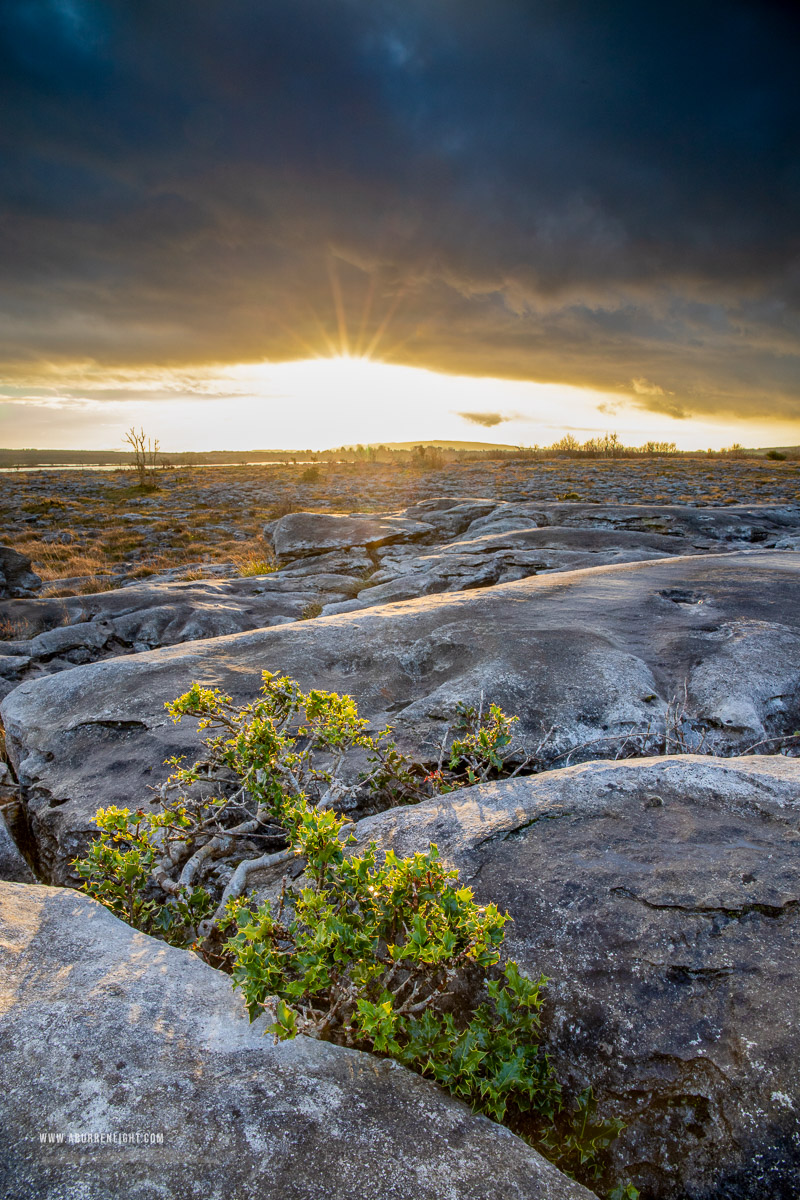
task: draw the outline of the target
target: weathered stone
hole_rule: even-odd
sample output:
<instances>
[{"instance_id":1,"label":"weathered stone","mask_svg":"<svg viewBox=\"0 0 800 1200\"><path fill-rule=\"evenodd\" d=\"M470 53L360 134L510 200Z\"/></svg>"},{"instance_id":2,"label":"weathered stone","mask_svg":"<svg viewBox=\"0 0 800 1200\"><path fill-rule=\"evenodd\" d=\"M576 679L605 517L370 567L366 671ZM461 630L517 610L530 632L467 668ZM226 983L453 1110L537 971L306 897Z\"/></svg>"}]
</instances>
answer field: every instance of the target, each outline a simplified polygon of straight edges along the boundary
<instances>
[{"instance_id":1,"label":"weathered stone","mask_svg":"<svg viewBox=\"0 0 800 1200\"><path fill-rule=\"evenodd\" d=\"M162 781L168 756L191 753L199 743L190 721L174 726L163 707L196 681L221 688L241 703L255 697L263 669L289 673L304 686L354 693L364 713L378 725L393 724L401 741L432 757L459 701L477 702L482 694L518 717L521 744L556 766L624 751L629 739L660 735L681 748L740 754L757 743L791 734L800 727L800 559L793 553L752 552L722 556L696 556L544 576L476 591L446 594L101 662L18 685L2 704L8 748L24 792L45 878L64 881L69 860L84 850L98 806L147 802L148 788Z\"/></svg>"},{"instance_id":2,"label":"weathered stone","mask_svg":"<svg viewBox=\"0 0 800 1200\"><path fill-rule=\"evenodd\" d=\"M536 574L740 547L785 545L793 549L800 515L795 508L745 507L708 508L671 505L543 504L462 497L437 497L419 501L399 513L340 516L299 512L269 523L268 531L307 531L311 541L285 542L288 555L279 571L236 579L233 563L197 563L205 578L190 582L177 579L187 564L119 590L57 598L0 600L0 620L17 638L0 645L1 656L30 654L30 640L47 631L68 640L61 627L96 622L110 623L114 633L108 641L93 639L56 653L35 652L28 667L7 668L0 692L7 693L19 680L117 654L266 627L308 617L320 605L325 616L447 591L463 591L526 578ZM346 543L335 549L308 551L317 535ZM59 580L59 586L82 590L90 579ZM366 544L349 545L354 531ZM238 532L225 525L227 535Z\"/></svg>"},{"instance_id":3,"label":"weathered stone","mask_svg":"<svg viewBox=\"0 0 800 1200\"><path fill-rule=\"evenodd\" d=\"M0 655L0 678L4 679L17 677L30 663L30 656L26 655Z\"/></svg>"},{"instance_id":4,"label":"weathered stone","mask_svg":"<svg viewBox=\"0 0 800 1200\"><path fill-rule=\"evenodd\" d=\"M290 514L269 525L265 533L271 540L279 559L297 558L336 549L382 545L398 540L419 537L433 532L433 527L429 524L396 516L345 516L304 512Z\"/></svg>"},{"instance_id":5,"label":"weathered stone","mask_svg":"<svg viewBox=\"0 0 800 1200\"><path fill-rule=\"evenodd\" d=\"M159 1200L166 1196L204 1200L257 1197L261 1200L514 1200L591 1200L592 1194L561 1174L519 1139L393 1062L303 1038L274 1045L260 1021L251 1026L229 979L193 956L135 932L93 901L72 891L3 883L0 889L0 1190L7 1200L45 1200L80 1196L81 1200Z\"/></svg>"},{"instance_id":6,"label":"weathered stone","mask_svg":"<svg viewBox=\"0 0 800 1200\"><path fill-rule=\"evenodd\" d=\"M461 498L440 497L420 501L406 509L403 515L411 519L418 520L433 526L440 535L453 536L463 532L474 522L492 513L502 502L495 499L487 499L467 497Z\"/></svg>"},{"instance_id":7,"label":"weathered stone","mask_svg":"<svg viewBox=\"0 0 800 1200\"><path fill-rule=\"evenodd\" d=\"M547 1023L554 1063L577 1091L591 1084L605 1111L621 1116L627 1126L613 1151L617 1166L649 1198L723 1197L727 1200L789 1200L796 1197L800 1166L800 961L796 952L800 911L800 760L778 756L729 759L683 757L586 764L537 776L471 788L413 808L398 808L358 823L358 836L405 856L434 843L483 903L493 901L514 917L507 931L507 951L532 975L550 977Z\"/></svg>"},{"instance_id":8,"label":"weathered stone","mask_svg":"<svg viewBox=\"0 0 800 1200\"><path fill-rule=\"evenodd\" d=\"M293 580L277 573L258 577L220 581L207 580L188 583L141 584L135 588L57 599L36 599L9 601L5 606L6 619L15 621L33 635L24 641L0 643L0 676L16 677L28 667L31 673L46 670L52 657L78 648L88 650L92 658L106 657L106 653L119 654L127 648L160 646L236 633L300 618L307 606L321 598L340 599L355 592L364 581L352 576L324 574Z\"/></svg>"},{"instance_id":9,"label":"weathered stone","mask_svg":"<svg viewBox=\"0 0 800 1200\"><path fill-rule=\"evenodd\" d=\"M567 526L550 526L498 531L491 525L478 532L470 531L459 539L440 548L439 553L491 553L505 549L559 550L586 553L606 553L621 550L643 550L656 553L661 557L670 557L691 549L691 545L683 546L684 535L669 536L653 532L626 529L578 528Z\"/></svg>"},{"instance_id":10,"label":"weathered stone","mask_svg":"<svg viewBox=\"0 0 800 1200\"><path fill-rule=\"evenodd\" d=\"M15 842L8 828L3 812L0 810L0 881L11 881L23 883L34 883L34 877L31 870Z\"/></svg>"},{"instance_id":11,"label":"weathered stone","mask_svg":"<svg viewBox=\"0 0 800 1200\"><path fill-rule=\"evenodd\" d=\"M287 579L319 573L339 573L347 575L356 574L361 577L367 572L374 570L374 561L364 548L350 547L343 550L335 550L307 556L289 562L281 568L280 574Z\"/></svg>"},{"instance_id":12,"label":"weathered stone","mask_svg":"<svg viewBox=\"0 0 800 1200\"><path fill-rule=\"evenodd\" d=\"M113 630L108 623L101 621L95 621L66 626L60 626L37 635L30 640L29 656L37 658L43 658L79 647L98 649L102 649L113 635Z\"/></svg>"},{"instance_id":13,"label":"weathered stone","mask_svg":"<svg viewBox=\"0 0 800 1200\"><path fill-rule=\"evenodd\" d=\"M9 547L0 545L0 598L32 596L42 585L42 579L32 571L31 562L29 557Z\"/></svg>"}]
</instances>

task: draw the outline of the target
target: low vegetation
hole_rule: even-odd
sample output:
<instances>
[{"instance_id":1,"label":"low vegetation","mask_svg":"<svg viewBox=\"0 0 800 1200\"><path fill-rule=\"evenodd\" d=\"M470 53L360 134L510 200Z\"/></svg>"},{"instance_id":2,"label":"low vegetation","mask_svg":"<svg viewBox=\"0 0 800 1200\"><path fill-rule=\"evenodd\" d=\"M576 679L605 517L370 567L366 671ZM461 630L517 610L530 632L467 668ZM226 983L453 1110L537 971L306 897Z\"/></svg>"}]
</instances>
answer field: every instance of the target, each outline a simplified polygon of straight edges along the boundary
<instances>
[{"instance_id":1,"label":"low vegetation","mask_svg":"<svg viewBox=\"0 0 800 1200\"><path fill-rule=\"evenodd\" d=\"M373 844L357 847L347 812L367 794L387 805L412 802L470 782L516 773L525 765L514 746L514 722L495 705L461 708L435 763L421 763L401 753L387 729L373 735L350 696L313 690L305 695L294 680L264 672L261 694L252 704L237 708L229 696L196 685L167 708L175 721L194 716L206 732L203 757L189 767L174 759L156 811L110 808L97 812L100 835L75 867L87 892L134 926L176 945L190 946L231 973L253 1019L266 1012L270 1031L280 1040L302 1034L393 1057L519 1133L569 1173L590 1183L607 1182L605 1152L622 1125L598 1115L590 1089L569 1100L541 1043L541 1012L547 980L531 980L501 954L508 917L491 904L480 905L433 846L403 859ZM635 1200L636 1189L622 1183L606 1193L616 1200ZM245 895L256 871L267 881L259 899Z\"/></svg>"},{"instance_id":2,"label":"low vegetation","mask_svg":"<svg viewBox=\"0 0 800 1200\"><path fill-rule=\"evenodd\" d=\"M124 440L130 447L133 454L133 463L137 478L138 487L143 490L156 490L156 472L160 450L159 441L148 436L142 428L137 431L134 426L125 432Z\"/></svg>"},{"instance_id":3,"label":"low vegetation","mask_svg":"<svg viewBox=\"0 0 800 1200\"><path fill-rule=\"evenodd\" d=\"M610 496L624 503L793 503L799 462L774 457L746 458L737 450L696 455L621 450L610 446L566 443L559 448L474 453L425 447L392 452L384 459L377 447L349 447L323 465L287 465L180 468L148 465L147 484L140 486L135 470L6 474L0 508L6 543L28 555L52 595L98 591L173 570L208 573L208 568L227 567L234 575L270 563L264 524L292 512L318 509L326 512L391 511L438 491L440 469L456 475L463 493L479 496L506 495L510 474L533 496L600 502Z\"/></svg>"}]
</instances>

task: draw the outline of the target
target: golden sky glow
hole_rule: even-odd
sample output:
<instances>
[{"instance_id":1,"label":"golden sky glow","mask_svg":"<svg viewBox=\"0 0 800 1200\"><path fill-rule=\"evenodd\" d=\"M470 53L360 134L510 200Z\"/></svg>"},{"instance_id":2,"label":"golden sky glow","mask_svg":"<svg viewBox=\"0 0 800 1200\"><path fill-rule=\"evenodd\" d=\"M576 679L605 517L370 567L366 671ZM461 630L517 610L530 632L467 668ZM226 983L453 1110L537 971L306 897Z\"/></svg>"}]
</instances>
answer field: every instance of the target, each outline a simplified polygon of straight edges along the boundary
<instances>
[{"instance_id":1,"label":"golden sky glow","mask_svg":"<svg viewBox=\"0 0 800 1200\"><path fill-rule=\"evenodd\" d=\"M548 445L568 432L581 440L615 430L627 445L652 440L675 441L680 449L721 447L737 441L750 446L797 442L797 425L764 420L681 420L639 407L652 385L645 379L632 380L629 396L561 385L443 374L424 369L341 355L293 362L243 364L218 369L113 371L91 365L61 366L0 389L0 445L105 449L121 448L123 431L132 424L143 425L165 451L268 448L327 448L332 446L441 438L521 445Z\"/></svg>"},{"instance_id":2,"label":"golden sky glow","mask_svg":"<svg viewBox=\"0 0 800 1200\"><path fill-rule=\"evenodd\" d=\"M0 185L0 445L117 448L126 425L144 425L171 448L259 448L441 438L530 444L615 430L627 441L673 440L681 447L800 444L800 336L798 6L739 0L732 6L698 5L630 6L509 0L480 4L306 0L171 0L163 4L94 0L1 0L0 81L4 99ZM382 362L316 362L349 355Z\"/></svg>"}]
</instances>

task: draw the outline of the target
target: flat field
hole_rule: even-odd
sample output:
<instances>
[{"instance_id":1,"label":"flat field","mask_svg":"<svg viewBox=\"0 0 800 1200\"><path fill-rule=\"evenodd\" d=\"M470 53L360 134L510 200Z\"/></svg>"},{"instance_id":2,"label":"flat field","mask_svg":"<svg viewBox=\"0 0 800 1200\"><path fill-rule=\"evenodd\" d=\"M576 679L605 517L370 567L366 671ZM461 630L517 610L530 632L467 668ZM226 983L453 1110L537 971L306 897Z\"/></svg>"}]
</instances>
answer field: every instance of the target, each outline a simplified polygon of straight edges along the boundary
<instances>
[{"instance_id":1,"label":"flat field","mask_svg":"<svg viewBox=\"0 0 800 1200\"><path fill-rule=\"evenodd\" d=\"M156 471L153 488L140 489L132 472L22 470L0 476L0 515L3 541L30 556L50 595L93 592L142 578L195 579L218 575L258 574L268 569L271 552L261 533L266 522L290 511L349 512L386 512L435 496L468 496L515 500L567 501L725 506L735 504L796 505L800 499L800 462L696 457L629 459L455 462L433 470L413 466L358 463L180 468Z\"/></svg>"}]
</instances>

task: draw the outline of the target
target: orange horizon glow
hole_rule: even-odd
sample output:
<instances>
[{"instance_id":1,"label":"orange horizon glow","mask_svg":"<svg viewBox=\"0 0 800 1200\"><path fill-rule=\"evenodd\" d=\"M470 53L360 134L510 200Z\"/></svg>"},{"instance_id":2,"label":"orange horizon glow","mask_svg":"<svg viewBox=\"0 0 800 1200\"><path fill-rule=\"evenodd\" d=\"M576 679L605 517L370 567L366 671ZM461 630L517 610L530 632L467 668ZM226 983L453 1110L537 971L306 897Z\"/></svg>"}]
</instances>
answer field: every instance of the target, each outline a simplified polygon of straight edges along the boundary
<instances>
[{"instance_id":1,"label":"orange horizon glow","mask_svg":"<svg viewBox=\"0 0 800 1200\"><path fill-rule=\"evenodd\" d=\"M628 395L558 384L447 374L420 367L396 365L371 356L366 352L319 355L284 363L244 363L220 368L115 370L92 364L53 368L0 389L0 445L11 448L119 449L124 430L132 424L145 426L167 451L288 447L321 450L342 445L435 440L488 442L519 446L548 445L570 432L581 441L615 431L626 445L639 445L651 440L675 442L679 449L718 449L738 441L749 446L799 443L800 423L717 418L681 420L640 407L643 381L633 381Z\"/></svg>"}]
</instances>

